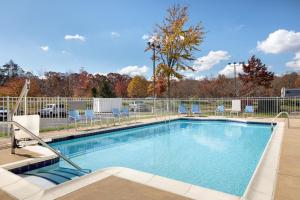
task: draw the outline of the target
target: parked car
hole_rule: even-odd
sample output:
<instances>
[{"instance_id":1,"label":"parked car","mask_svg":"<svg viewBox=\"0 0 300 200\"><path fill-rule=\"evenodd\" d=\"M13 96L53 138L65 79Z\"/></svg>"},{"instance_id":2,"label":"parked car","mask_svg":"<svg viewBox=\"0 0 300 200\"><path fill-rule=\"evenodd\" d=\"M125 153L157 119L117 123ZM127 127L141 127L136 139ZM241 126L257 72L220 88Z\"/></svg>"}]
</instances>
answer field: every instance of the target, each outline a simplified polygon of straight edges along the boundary
<instances>
[{"instance_id":1,"label":"parked car","mask_svg":"<svg viewBox=\"0 0 300 200\"><path fill-rule=\"evenodd\" d=\"M64 104L48 104L44 107L46 108L41 109L38 113L41 117L55 117L57 116L62 117L66 117L67 113L66 109L65 108Z\"/></svg>"},{"instance_id":2,"label":"parked car","mask_svg":"<svg viewBox=\"0 0 300 200\"><path fill-rule=\"evenodd\" d=\"M8 110L3 107L0 107L0 121L7 121L8 111Z\"/></svg>"},{"instance_id":3,"label":"parked car","mask_svg":"<svg viewBox=\"0 0 300 200\"><path fill-rule=\"evenodd\" d=\"M139 112L144 112L148 111L147 107L143 101L140 101L136 100L138 101L133 101L133 103L129 104L129 107L130 111Z\"/></svg>"}]
</instances>

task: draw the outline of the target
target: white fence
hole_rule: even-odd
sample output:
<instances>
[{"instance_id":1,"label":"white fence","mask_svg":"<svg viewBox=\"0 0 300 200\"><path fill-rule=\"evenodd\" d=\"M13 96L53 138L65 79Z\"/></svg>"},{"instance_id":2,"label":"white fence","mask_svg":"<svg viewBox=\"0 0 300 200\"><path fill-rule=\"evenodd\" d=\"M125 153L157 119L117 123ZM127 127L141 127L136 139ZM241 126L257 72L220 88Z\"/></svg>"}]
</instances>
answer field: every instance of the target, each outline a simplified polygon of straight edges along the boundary
<instances>
[{"instance_id":1,"label":"white fence","mask_svg":"<svg viewBox=\"0 0 300 200\"><path fill-rule=\"evenodd\" d=\"M94 98L48 97L27 97L21 104L17 112L17 115L30 114L39 114L41 117L40 129L44 129L51 128L70 123L68 119L68 112L71 110L78 110L82 113L87 109L99 112L110 112L113 107L128 107L130 111L135 113L138 118L149 117L153 117L161 114L170 115L177 114L179 104L185 105L189 110L192 104L199 104L202 112L204 116L215 115L215 110L218 105L224 105L225 109L225 115L229 115L232 108L232 100L237 99L241 100L241 110L243 110L246 105L252 105L254 109L253 117L273 117L278 113L283 111L287 112L291 115L296 115L300 114L300 97L291 97L287 98L275 97L252 97L230 98L216 98L182 99L137 99L125 98L121 99L117 98L113 99L106 99L105 104L103 99L98 100ZM11 111L17 100L17 97L0 97L0 121L5 121L9 112ZM0 136L7 132L7 127L0 127Z\"/></svg>"}]
</instances>

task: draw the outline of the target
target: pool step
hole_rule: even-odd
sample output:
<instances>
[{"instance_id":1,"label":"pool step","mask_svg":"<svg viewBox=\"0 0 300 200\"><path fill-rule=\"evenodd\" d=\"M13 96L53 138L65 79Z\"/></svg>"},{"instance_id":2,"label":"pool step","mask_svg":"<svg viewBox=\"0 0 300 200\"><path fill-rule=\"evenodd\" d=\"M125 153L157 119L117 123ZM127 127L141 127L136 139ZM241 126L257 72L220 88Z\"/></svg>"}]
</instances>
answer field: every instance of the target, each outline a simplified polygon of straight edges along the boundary
<instances>
[{"instance_id":1,"label":"pool step","mask_svg":"<svg viewBox=\"0 0 300 200\"><path fill-rule=\"evenodd\" d=\"M39 169L32 171L27 172L23 174L23 177L29 180L31 180L36 184L41 186L44 188L48 188L65 182L84 175L86 174L86 172L75 169L60 167L56 167L58 168L46 169ZM45 182L47 182L50 184L45 184ZM38 184L41 183L42 185Z\"/></svg>"}]
</instances>

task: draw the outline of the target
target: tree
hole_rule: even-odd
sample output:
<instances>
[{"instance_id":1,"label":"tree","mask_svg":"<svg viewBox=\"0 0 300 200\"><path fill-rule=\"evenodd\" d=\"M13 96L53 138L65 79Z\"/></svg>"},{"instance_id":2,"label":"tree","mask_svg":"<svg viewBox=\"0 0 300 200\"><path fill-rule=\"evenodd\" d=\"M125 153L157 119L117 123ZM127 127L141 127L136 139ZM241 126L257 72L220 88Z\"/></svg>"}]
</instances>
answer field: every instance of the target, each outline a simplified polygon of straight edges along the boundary
<instances>
[{"instance_id":1,"label":"tree","mask_svg":"<svg viewBox=\"0 0 300 200\"><path fill-rule=\"evenodd\" d=\"M17 64L12 60L9 61L9 62L5 64L1 67L0 68L0 85L3 85L9 78L16 77L25 77L29 78L33 76L34 75L30 72L26 72Z\"/></svg>"},{"instance_id":2,"label":"tree","mask_svg":"<svg viewBox=\"0 0 300 200\"><path fill-rule=\"evenodd\" d=\"M243 64L243 74L239 74L239 77L243 83L243 88L245 96L246 95L255 95L260 87L266 89L271 87L272 86L272 82L274 78L274 73L269 71L268 70L265 64L262 63L260 59L255 57L255 55L254 55L248 60L248 64Z\"/></svg>"},{"instance_id":3,"label":"tree","mask_svg":"<svg viewBox=\"0 0 300 200\"><path fill-rule=\"evenodd\" d=\"M103 83L102 87L100 88L99 95L104 98L109 98L114 97L114 94L108 81L109 80L105 80Z\"/></svg>"},{"instance_id":4,"label":"tree","mask_svg":"<svg viewBox=\"0 0 300 200\"><path fill-rule=\"evenodd\" d=\"M147 95L148 82L144 77L140 76L135 76L130 82L127 89L128 95L130 97L146 97Z\"/></svg>"},{"instance_id":5,"label":"tree","mask_svg":"<svg viewBox=\"0 0 300 200\"><path fill-rule=\"evenodd\" d=\"M155 93L157 97L161 97L163 96L165 92L167 87L166 82L166 77L162 74L158 74L160 75L156 76ZM151 83L149 85L147 90L148 94L148 95L152 96L153 94L153 81L151 81ZM153 80L153 77L152 78Z\"/></svg>"},{"instance_id":6,"label":"tree","mask_svg":"<svg viewBox=\"0 0 300 200\"><path fill-rule=\"evenodd\" d=\"M184 7L178 5L171 7L167 10L168 15L167 16L161 25L157 25L151 40L159 45L160 48L156 51L158 55L152 59L157 59L159 63L157 67L157 74L161 73L165 75L167 80L167 85L168 97L170 97L170 93L171 81L172 78L182 79L183 75L179 71L190 70L195 71L190 65L191 61L195 60L192 52L199 50L198 46L202 43L204 34L202 25L200 24L193 26L187 26L189 18L188 13L188 7L184 6ZM150 46L146 51L151 50Z\"/></svg>"},{"instance_id":7,"label":"tree","mask_svg":"<svg viewBox=\"0 0 300 200\"><path fill-rule=\"evenodd\" d=\"M20 77L11 77L1 86L0 87L0 96L12 96L14 97L19 96L22 90L23 84L24 86L25 79Z\"/></svg>"},{"instance_id":8,"label":"tree","mask_svg":"<svg viewBox=\"0 0 300 200\"><path fill-rule=\"evenodd\" d=\"M97 88L93 87L91 90L92 94L93 97L97 97L98 95L98 93Z\"/></svg>"},{"instance_id":9,"label":"tree","mask_svg":"<svg viewBox=\"0 0 300 200\"><path fill-rule=\"evenodd\" d=\"M127 97L127 89L128 85L131 80L131 77L127 75L121 75L117 77L114 83L114 87L115 93L117 97Z\"/></svg>"}]
</instances>

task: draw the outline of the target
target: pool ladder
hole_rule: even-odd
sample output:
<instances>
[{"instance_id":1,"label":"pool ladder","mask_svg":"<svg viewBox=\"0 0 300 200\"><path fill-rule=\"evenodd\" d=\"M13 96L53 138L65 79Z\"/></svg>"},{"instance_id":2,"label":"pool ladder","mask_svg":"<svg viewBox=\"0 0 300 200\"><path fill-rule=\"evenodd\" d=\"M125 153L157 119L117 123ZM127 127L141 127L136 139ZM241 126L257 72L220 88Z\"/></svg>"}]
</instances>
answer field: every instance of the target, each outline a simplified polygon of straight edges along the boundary
<instances>
[{"instance_id":1,"label":"pool ladder","mask_svg":"<svg viewBox=\"0 0 300 200\"><path fill-rule=\"evenodd\" d=\"M288 112L281 112L279 113L273 118L271 123L272 127L272 131L274 128L275 119L276 119L282 115L285 114L287 116L288 122L288 128L290 128L290 120Z\"/></svg>"},{"instance_id":2,"label":"pool ladder","mask_svg":"<svg viewBox=\"0 0 300 200\"><path fill-rule=\"evenodd\" d=\"M2 123L16 126L17 127L22 130L36 140L43 146L51 151L59 157L61 158L69 164L78 170L84 172L90 173L92 171L88 169L83 169L76 164L68 158L62 154L61 153L50 146L39 137L23 126L17 122L13 121L8 121L6 122L1 122L0 124Z\"/></svg>"}]
</instances>

